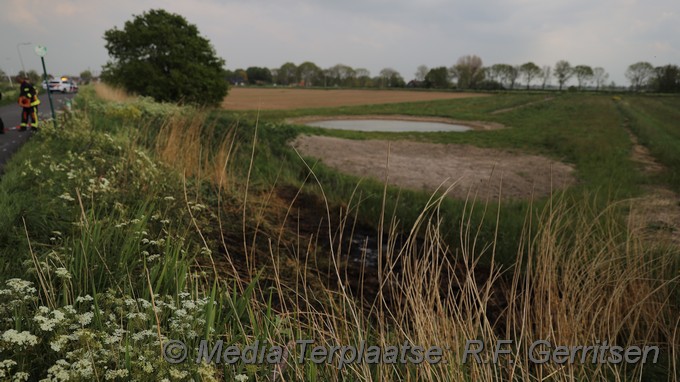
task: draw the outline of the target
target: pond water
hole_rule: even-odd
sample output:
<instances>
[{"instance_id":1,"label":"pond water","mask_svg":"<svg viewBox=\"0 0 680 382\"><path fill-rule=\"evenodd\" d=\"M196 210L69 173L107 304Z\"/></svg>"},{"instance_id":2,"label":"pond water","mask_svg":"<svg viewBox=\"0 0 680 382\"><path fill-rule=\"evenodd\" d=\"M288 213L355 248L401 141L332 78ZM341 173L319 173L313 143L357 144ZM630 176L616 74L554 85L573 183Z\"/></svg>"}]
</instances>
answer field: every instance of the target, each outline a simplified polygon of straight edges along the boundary
<instances>
[{"instance_id":1,"label":"pond water","mask_svg":"<svg viewBox=\"0 0 680 382\"><path fill-rule=\"evenodd\" d=\"M412 121L396 120L368 119L351 119L347 120L322 120L305 123L310 126L332 129L352 130L357 131L386 132L464 132L472 129L468 126L437 122Z\"/></svg>"}]
</instances>

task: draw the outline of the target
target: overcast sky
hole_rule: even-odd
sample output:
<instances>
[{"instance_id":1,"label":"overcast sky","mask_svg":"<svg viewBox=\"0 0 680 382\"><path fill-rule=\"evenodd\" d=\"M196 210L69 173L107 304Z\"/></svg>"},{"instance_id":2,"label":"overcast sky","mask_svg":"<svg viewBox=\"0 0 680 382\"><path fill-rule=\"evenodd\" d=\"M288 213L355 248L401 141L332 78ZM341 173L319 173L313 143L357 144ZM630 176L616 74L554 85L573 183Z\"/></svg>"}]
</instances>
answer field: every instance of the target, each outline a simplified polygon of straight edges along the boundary
<instances>
[{"instance_id":1,"label":"overcast sky","mask_svg":"<svg viewBox=\"0 0 680 382\"><path fill-rule=\"evenodd\" d=\"M31 46L18 46L26 68L40 70L40 61L32 49L38 44L48 47L46 62L51 75L78 74L87 68L98 74L108 58L103 39L103 32L116 26L121 30L125 21L150 9L162 8L182 15L211 41L218 55L226 60L228 70L253 66L278 67L288 61L298 64L309 60L324 68L340 63L356 68L366 68L374 75L387 66L398 70L407 81L413 78L417 67L422 64L429 67L450 66L462 55L478 54L486 65L497 63L521 64L528 61L553 66L557 60L566 59L573 65L603 66L618 85L627 83L623 74L630 63L645 60L656 66L671 63L680 64L680 0L484 0L470 1L448 0L163 0L0 0L0 68L13 74L22 68L16 44L30 42Z\"/></svg>"}]
</instances>

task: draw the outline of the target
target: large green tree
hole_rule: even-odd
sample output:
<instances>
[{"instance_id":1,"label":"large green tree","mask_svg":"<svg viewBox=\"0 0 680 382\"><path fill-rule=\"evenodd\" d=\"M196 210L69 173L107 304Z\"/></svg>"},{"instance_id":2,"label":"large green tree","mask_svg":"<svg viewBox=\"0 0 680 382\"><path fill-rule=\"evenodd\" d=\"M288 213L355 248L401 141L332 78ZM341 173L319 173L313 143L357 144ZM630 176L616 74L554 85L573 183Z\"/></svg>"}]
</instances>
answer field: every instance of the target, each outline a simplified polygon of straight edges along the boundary
<instances>
[{"instance_id":1,"label":"large green tree","mask_svg":"<svg viewBox=\"0 0 680 382\"><path fill-rule=\"evenodd\" d=\"M594 71L590 66L586 65L578 65L573 68L573 73L575 74L578 84L579 90L582 90L592 79L594 75Z\"/></svg>"},{"instance_id":2,"label":"large green tree","mask_svg":"<svg viewBox=\"0 0 680 382\"><path fill-rule=\"evenodd\" d=\"M596 86L596 90L600 90L604 85L608 79L610 75L606 72L604 68L600 67L596 67L594 68L593 69L593 78L595 82Z\"/></svg>"},{"instance_id":3,"label":"large green tree","mask_svg":"<svg viewBox=\"0 0 680 382\"><path fill-rule=\"evenodd\" d=\"M561 91L564 85L573 75L574 71L571 65L568 61L564 60L559 60L555 65L553 72L553 76L557 79L559 86L559 90Z\"/></svg>"},{"instance_id":4,"label":"large green tree","mask_svg":"<svg viewBox=\"0 0 680 382\"><path fill-rule=\"evenodd\" d=\"M89 70L84 70L84 71L80 73L79 77L82 83L85 84L89 84L91 81L93 77L92 72Z\"/></svg>"},{"instance_id":5,"label":"large green tree","mask_svg":"<svg viewBox=\"0 0 680 382\"><path fill-rule=\"evenodd\" d=\"M532 62L528 62L520 66L519 71L521 75L522 75L526 82L526 89L529 89L531 84L532 80L540 76L542 71L539 66Z\"/></svg>"},{"instance_id":6,"label":"large green tree","mask_svg":"<svg viewBox=\"0 0 680 382\"><path fill-rule=\"evenodd\" d=\"M312 62L306 61L299 65L297 69L300 80L304 82L304 86L308 87L318 85L323 82L323 73L322 69Z\"/></svg>"},{"instance_id":7,"label":"large green tree","mask_svg":"<svg viewBox=\"0 0 680 382\"><path fill-rule=\"evenodd\" d=\"M425 77L426 86L428 87L445 89L451 87L450 75L448 68L443 66L439 67L430 69Z\"/></svg>"},{"instance_id":8,"label":"large green tree","mask_svg":"<svg viewBox=\"0 0 680 382\"><path fill-rule=\"evenodd\" d=\"M268 68L262 67L248 67L246 70L247 79L250 84L256 84L258 85L269 84L273 81L272 77L271 72Z\"/></svg>"},{"instance_id":9,"label":"large green tree","mask_svg":"<svg viewBox=\"0 0 680 382\"><path fill-rule=\"evenodd\" d=\"M485 76L482 59L475 55L468 55L459 58L457 62L450 71L454 77L458 79L458 87L462 89L472 89L476 88L477 84L484 80Z\"/></svg>"},{"instance_id":10,"label":"large green tree","mask_svg":"<svg viewBox=\"0 0 680 382\"><path fill-rule=\"evenodd\" d=\"M298 83L298 70L296 65L291 62L287 62L280 67L277 72L277 83L281 85L292 85Z\"/></svg>"},{"instance_id":11,"label":"large green tree","mask_svg":"<svg viewBox=\"0 0 680 382\"><path fill-rule=\"evenodd\" d=\"M655 68L655 78L651 80L655 91L665 93L680 92L680 68L676 65L672 65L668 65Z\"/></svg>"},{"instance_id":12,"label":"large green tree","mask_svg":"<svg viewBox=\"0 0 680 382\"><path fill-rule=\"evenodd\" d=\"M625 77L629 80L633 89L637 91L647 86L654 75L655 70L651 63L642 61L644 62L638 62L629 66L625 73Z\"/></svg>"},{"instance_id":13,"label":"large green tree","mask_svg":"<svg viewBox=\"0 0 680 382\"><path fill-rule=\"evenodd\" d=\"M220 103L227 94L228 85L225 79L224 60L218 57L209 41L200 35L196 26L188 23L184 17L159 9L146 12L125 23L123 30L115 28L105 31L106 48L112 60L105 65L102 74L104 80L115 85L121 85L127 90L138 94L152 97L159 101L180 102L205 105L212 105Z\"/></svg>"}]
</instances>

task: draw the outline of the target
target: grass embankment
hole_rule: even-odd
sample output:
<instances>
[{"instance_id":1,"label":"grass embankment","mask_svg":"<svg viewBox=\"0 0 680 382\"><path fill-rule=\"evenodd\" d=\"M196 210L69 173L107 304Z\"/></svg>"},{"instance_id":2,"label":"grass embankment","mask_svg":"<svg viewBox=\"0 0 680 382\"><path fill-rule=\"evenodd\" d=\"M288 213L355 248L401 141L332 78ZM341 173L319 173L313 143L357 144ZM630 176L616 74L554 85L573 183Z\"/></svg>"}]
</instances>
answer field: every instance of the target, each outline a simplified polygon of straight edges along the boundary
<instances>
[{"instance_id":1,"label":"grass embankment","mask_svg":"<svg viewBox=\"0 0 680 382\"><path fill-rule=\"evenodd\" d=\"M545 94L499 94L491 97L399 104L288 111L262 111L259 116L261 123L259 138L279 161L260 158L255 161L256 177L270 184L282 180L299 184L306 179L306 173L298 171L300 158L285 148L287 141L297 134L316 134L355 139L405 139L441 143L470 144L475 146L514 150L543 155L574 164L580 181L565 194L575 204L596 201L602 206L611 200L617 200L636 195L642 178L630 158L631 143L625 130L621 128L624 120L610 96L570 94L558 95L548 101ZM312 115L393 115L432 116L474 121L489 121L503 124L510 128L491 131L469 131L465 133L387 133L340 131L300 126L289 126L283 123L284 119ZM484 200L474 203L446 199L442 203L442 213L448 216L460 216L473 205L472 222L481 225L479 241L497 243L496 261L507 266L516 262L516 252L525 217L532 208L539 209L544 205L544 200L506 202L501 206L497 202ZM364 179L360 191L361 204L358 214L365 221L374 226L381 220L383 210L396 213L394 218L401 222L404 230L412 226L425 206L430 195L389 187L385 205L382 196L384 186L380 180ZM331 201L341 203L354 195L358 178L339 174L311 158L306 158ZM455 244L463 225L451 221L450 230L444 235L448 242ZM252 122L256 117L254 113L226 113L225 121L235 117ZM495 234L496 213L500 214L500 235ZM494 114L497 110L507 110L501 114Z\"/></svg>"},{"instance_id":2,"label":"grass embankment","mask_svg":"<svg viewBox=\"0 0 680 382\"><path fill-rule=\"evenodd\" d=\"M136 100L118 103L99 103L82 91L75 114L67 115L60 131L47 126L14 157L0 181L0 308L2 312L0 351L4 375L30 374L31 378L86 380L233 379L241 373L253 380L423 380L428 381L554 379L671 379L676 373L680 338L678 330L677 252L647 249L620 221L616 205L574 204L570 198L552 200L523 227L515 251L529 255L530 261L502 279L498 268L478 268L480 252L494 253L494 241L482 241L468 215L442 214L444 199L434 199L415 220L414 231L425 235L408 237L406 246L396 248L390 240L381 250L377 291L366 306L361 300L362 290L350 288L354 278L343 265L347 250L336 238L331 249L315 245L317 238L297 234L300 218L278 198L271 179L321 178L296 162L274 167L270 163L293 157L283 146L268 147L295 132L261 126L255 143L254 125L225 123L227 117L208 119L199 111ZM445 363L394 365L391 356L377 364L357 363L338 370L337 356L331 363L296 362L294 340L311 339L320 346L412 344L443 347ZM254 365L169 364L161 359L161 346L170 339L185 340L195 350L200 339L220 339L243 348L259 340L262 346L277 345L291 353L288 362ZM658 365L531 363L526 346L539 339L562 345L591 345L602 341L623 346L659 345L662 353ZM492 350L499 339L513 339L512 356L501 357L500 364L461 362L466 339L480 339ZM463 221L456 256L442 234ZM340 219L317 233L322 239L343 231ZM347 202L340 215L346 216L357 208L359 198ZM322 201L319 215L332 215L340 207L332 203L327 211ZM397 230L387 217L384 232Z\"/></svg>"}]
</instances>

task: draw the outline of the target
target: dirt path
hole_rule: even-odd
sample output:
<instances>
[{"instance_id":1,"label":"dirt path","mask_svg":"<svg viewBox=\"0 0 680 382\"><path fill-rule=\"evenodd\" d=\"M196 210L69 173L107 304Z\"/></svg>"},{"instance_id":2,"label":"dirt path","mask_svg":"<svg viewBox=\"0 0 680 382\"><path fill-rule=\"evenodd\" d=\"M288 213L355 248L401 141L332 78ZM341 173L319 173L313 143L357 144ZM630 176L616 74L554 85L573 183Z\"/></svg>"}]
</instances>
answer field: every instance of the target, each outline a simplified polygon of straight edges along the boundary
<instances>
[{"instance_id":1,"label":"dirt path","mask_svg":"<svg viewBox=\"0 0 680 382\"><path fill-rule=\"evenodd\" d=\"M505 113L516 110L522 108L537 104L553 100L555 98L553 97L547 97L542 100L536 101L535 101L509 108L500 109L493 112L490 114L495 115Z\"/></svg>"},{"instance_id":2,"label":"dirt path","mask_svg":"<svg viewBox=\"0 0 680 382\"><path fill-rule=\"evenodd\" d=\"M384 181L387 167L389 170L389 183L398 186L431 192L441 185L445 187L453 185L449 195L457 198L496 199L500 194L502 199L525 199L546 196L553 190L564 188L576 182L572 166L543 157L495 149L487 149L466 145L440 144L404 141L364 140L354 140L320 136L300 136L292 145L303 155L318 158L327 165L340 171L362 177L370 177ZM387 166L388 146L389 144L389 167Z\"/></svg>"},{"instance_id":3,"label":"dirt path","mask_svg":"<svg viewBox=\"0 0 680 382\"><path fill-rule=\"evenodd\" d=\"M675 245L680 246L680 197L667 187L656 185L645 186L647 193L643 196L632 200L629 218L629 223L632 229L642 232L644 237L651 242ZM635 135L628 131L631 140L633 144L631 159L641 165L644 173L657 174L664 170L664 166L656 161L647 148L639 143Z\"/></svg>"}]
</instances>

